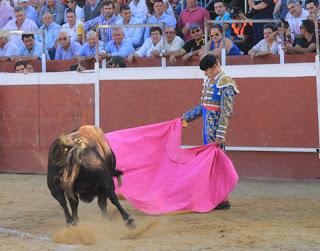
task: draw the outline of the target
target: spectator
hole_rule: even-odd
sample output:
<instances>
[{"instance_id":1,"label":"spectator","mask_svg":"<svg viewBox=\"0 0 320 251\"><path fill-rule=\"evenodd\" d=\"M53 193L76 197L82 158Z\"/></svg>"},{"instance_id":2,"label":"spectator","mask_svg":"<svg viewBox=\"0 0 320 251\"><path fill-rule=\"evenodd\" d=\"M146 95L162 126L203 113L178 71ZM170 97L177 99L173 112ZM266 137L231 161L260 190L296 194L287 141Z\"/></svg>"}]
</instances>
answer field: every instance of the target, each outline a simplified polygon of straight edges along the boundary
<instances>
[{"instance_id":1,"label":"spectator","mask_svg":"<svg viewBox=\"0 0 320 251\"><path fill-rule=\"evenodd\" d=\"M44 24L39 28L42 29L45 33L45 46L51 59L54 59L55 51L57 46L59 33L61 29L61 26L54 22L52 14L50 12L46 12L43 16L42 23ZM42 36L40 36L40 42L42 42Z\"/></svg>"},{"instance_id":2,"label":"spectator","mask_svg":"<svg viewBox=\"0 0 320 251\"><path fill-rule=\"evenodd\" d=\"M204 30L204 23L205 19L210 20L210 16L207 10L203 8L197 6L197 1L195 0L187 0L187 5L186 9L181 12L178 19L178 29L182 32L185 41L189 41L192 37L192 36L190 32L190 25L193 24L199 24L202 31Z\"/></svg>"},{"instance_id":3,"label":"spectator","mask_svg":"<svg viewBox=\"0 0 320 251\"><path fill-rule=\"evenodd\" d=\"M239 49L232 41L232 40L226 37L223 37L223 30L222 26L218 24L214 24L211 29L210 33L211 41L209 44L209 53L213 54L217 56L221 56L221 51L224 47L226 50L226 54L229 55L241 55L241 51Z\"/></svg>"},{"instance_id":4,"label":"spectator","mask_svg":"<svg viewBox=\"0 0 320 251\"><path fill-rule=\"evenodd\" d=\"M278 43L278 45L283 44L281 45L286 45L292 47L293 45L294 39L294 35L291 33L288 21L282 20L282 22L277 25L277 31L274 33L277 35L276 39Z\"/></svg>"},{"instance_id":5,"label":"spectator","mask_svg":"<svg viewBox=\"0 0 320 251\"><path fill-rule=\"evenodd\" d=\"M86 22L90 20L94 19L100 15L101 15L102 5L102 1L98 0L87 0L87 4L85 6L83 10L84 14L84 22Z\"/></svg>"},{"instance_id":6,"label":"spectator","mask_svg":"<svg viewBox=\"0 0 320 251\"><path fill-rule=\"evenodd\" d=\"M27 18L33 21L37 24L38 24L38 13L34 7L30 5L29 0L18 0L19 6L23 8L25 12L26 18Z\"/></svg>"},{"instance_id":7,"label":"spectator","mask_svg":"<svg viewBox=\"0 0 320 251\"><path fill-rule=\"evenodd\" d=\"M227 7L224 1L222 0L216 0L214 3L214 10L217 16L215 19L217 21L222 21L231 20L230 14L227 11ZM230 29L230 24L224 23L226 24L220 23L221 27L222 25L225 30L225 33L226 37L230 38L231 28Z\"/></svg>"},{"instance_id":8,"label":"spectator","mask_svg":"<svg viewBox=\"0 0 320 251\"><path fill-rule=\"evenodd\" d=\"M163 0L164 8L164 12L169 15L173 17L174 18L175 18L173 10L171 6L171 5L168 0ZM155 14L154 9L154 2L156 1L152 0L145 0L148 11L149 16L150 15L154 15Z\"/></svg>"},{"instance_id":9,"label":"spectator","mask_svg":"<svg viewBox=\"0 0 320 251\"><path fill-rule=\"evenodd\" d=\"M54 19L54 20L57 24L62 25L64 20L64 11L65 7L58 1L57 2L54 0L46 0L46 4L45 4L40 8L39 15L39 22L41 22L40 25L42 25L42 18L44 14L44 13L49 12L53 15Z\"/></svg>"},{"instance_id":10,"label":"spectator","mask_svg":"<svg viewBox=\"0 0 320 251\"><path fill-rule=\"evenodd\" d=\"M182 57L183 62L184 61L188 61L192 56L199 55L200 49L205 45L205 41L202 29L198 23L193 23L195 24L190 24L189 28L192 39L185 43L182 48L172 53L170 57L170 61L173 66L176 62L176 57Z\"/></svg>"},{"instance_id":11,"label":"spectator","mask_svg":"<svg viewBox=\"0 0 320 251\"><path fill-rule=\"evenodd\" d=\"M141 23L144 23L147 19L147 17L148 9L144 0L132 0L129 5L132 15L134 18L142 20L141 21Z\"/></svg>"},{"instance_id":12,"label":"spectator","mask_svg":"<svg viewBox=\"0 0 320 251\"><path fill-rule=\"evenodd\" d=\"M24 10L21 7L17 6L19 7L15 7L14 10L15 19L9 21L3 28L5 30L19 30L30 31L37 30L38 28L36 24L36 23L31 20L26 18ZM21 35L14 35L10 36L10 41L18 46L22 45Z\"/></svg>"},{"instance_id":13,"label":"spectator","mask_svg":"<svg viewBox=\"0 0 320 251\"><path fill-rule=\"evenodd\" d=\"M63 24L61 30L67 31L70 35L72 41L82 42L82 31L83 23L79 20L76 18L76 14L74 10L70 9L68 9L66 13L67 19L67 23Z\"/></svg>"},{"instance_id":14,"label":"spectator","mask_svg":"<svg viewBox=\"0 0 320 251\"><path fill-rule=\"evenodd\" d=\"M26 71L29 73L34 73L34 69L32 64L30 62L26 62Z\"/></svg>"},{"instance_id":15,"label":"spectator","mask_svg":"<svg viewBox=\"0 0 320 251\"><path fill-rule=\"evenodd\" d=\"M170 26L166 26L164 30L165 38L164 46L165 47L161 46L162 49L161 52L157 51L156 50L153 54L153 56L160 56L160 53L162 53L161 56L169 56L180 49L181 49L184 44L184 40L180 38L180 37L176 35L176 32L174 28Z\"/></svg>"},{"instance_id":16,"label":"spectator","mask_svg":"<svg viewBox=\"0 0 320 251\"><path fill-rule=\"evenodd\" d=\"M42 43L41 45L39 42L35 41L35 38L33 34L22 34L23 47L22 45L20 48L18 54L19 58L24 57L36 60L39 59L41 59L41 55L43 51ZM50 58L45 49L46 56L48 60Z\"/></svg>"},{"instance_id":17,"label":"spectator","mask_svg":"<svg viewBox=\"0 0 320 251\"><path fill-rule=\"evenodd\" d=\"M252 18L255 20L264 19L273 19L274 4L273 0L251 0L251 10L250 10ZM253 23L253 43L254 45L258 43L259 41L263 39L264 35L263 34L263 28L265 24L266 23Z\"/></svg>"},{"instance_id":18,"label":"spectator","mask_svg":"<svg viewBox=\"0 0 320 251\"><path fill-rule=\"evenodd\" d=\"M91 30L86 34L86 38L87 42L82 45L79 55L81 56L88 57L93 57L96 55L97 35L95 31ZM102 53L103 49L103 43L100 41L98 41L98 50L99 54Z\"/></svg>"},{"instance_id":19,"label":"spectator","mask_svg":"<svg viewBox=\"0 0 320 251\"><path fill-rule=\"evenodd\" d=\"M17 55L18 49L16 46L16 45L9 41L9 37L7 36L2 36L1 34L0 39L0 62L3 61L9 61L11 57Z\"/></svg>"},{"instance_id":20,"label":"spectator","mask_svg":"<svg viewBox=\"0 0 320 251\"><path fill-rule=\"evenodd\" d=\"M302 21L307 19L309 14L305 9L303 9L299 1L300 0L288 0L287 2L288 14L287 14L285 19L289 24L291 32L294 34L295 38L302 37L300 29L300 27L302 23Z\"/></svg>"},{"instance_id":21,"label":"spectator","mask_svg":"<svg viewBox=\"0 0 320 251\"><path fill-rule=\"evenodd\" d=\"M302 38L299 38L295 39L294 45L293 47L287 46L284 47L284 52L288 54L299 54L315 52L316 50L315 28L314 22L310 20L303 20L300 28L302 33Z\"/></svg>"},{"instance_id":22,"label":"spectator","mask_svg":"<svg viewBox=\"0 0 320 251\"><path fill-rule=\"evenodd\" d=\"M118 56L126 58L127 57L132 53L134 52L134 49L130 40L124 37L124 33L121 28L113 28L112 37L113 40L108 42L106 46L107 57L109 58L113 56Z\"/></svg>"},{"instance_id":23,"label":"spectator","mask_svg":"<svg viewBox=\"0 0 320 251\"><path fill-rule=\"evenodd\" d=\"M2 2L7 0L0 0L0 29L2 29L10 20L14 18L14 14L13 7L7 4L5 4Z\"/></svg>"},{"instance_id":24,"label":"spectator","mask_svg":"<svg viewBox=\"0 0 320 251\"><path fill-rule=\"evenodd\" d=\"M264 39L262 40L253 47L248 53L252 58L256 57L260 57L270 55L277 55L278 53L278 44L276 40L275 33L276 30L273 24L266 24L264 27L263 33L264 35Z\"/></svg>"},{"instance_id":25,"label":"spectator","mask_svg":"<svg viewBox=\"0 0 320 251\"><path fill-rule=\"evenodd\" d=\"M307 0L305 4L306 8L306 10L307 10L309 14L308 19L311 20L317 20L319 19L318 14L319 11L318 6L318 1L314 0Z\"/></svg>"},{"instance_id":26,"label":"spectator","mask_svg":"<svg viewBox=\"0 0 320 251\"><path fill-rule=\"evenodd\" d=\"M157 51L160 52L162 43L163 43L162 36L162 29L159 27L152 27L151 30L151 37L147 38L139 50L132 54L128 57L128 61L130 62L134 61L135 58L140 57L148 57L153 56L153 52Z\"/></svg>"},{"instance_id":27,"label":"spectator","mask_svg":"<svg viewBox=\"0 0 320 251\"><path fill-rule=\"evenodd\" d=\"M252 23L246 22L242 23L232 23L231 26L231 38L236 45L237 45L240 50L244 52L244 54L247 54L250 48L251 50L252 46L252 34L253 32ZM230 17L235 20L242 20L246 21L247 19L240 8L236 7L235 7L230 10Z\"/></svg>"},{"instance_id":28,"label":"spectator","mask_svg":"<svg viewBox=\"0 0 320 251\"><path fill-rule=\"evenodd\" d=\"M64 20L65 24L67 22L67 18L66 13L67 15L67 10L73 10L75 13L77 20L82 21L84 20L84 12L82 8L78 5L77 4L76 0L67 0L67 8L65 10L64 16Z\"/></svg>"},{"instance_id":29,"label":"spectator","mask_svg":"<svg viewBox=\"0 0 320 251\"><path fill-rule=\"evenodd\" d=\"M18 73L23 73L27 74L28 73L26 67L26 62L22 60L18 61L15 63L15 72Z\"/></svg>"},{"instance_id":30,"label":"spectator","mask_svg":"<svg viewBox=\"0 0 320 251\"><path fill-rule=\"evenodd\" d=\"M59 44L56 50L55 59L56 60L65 60L72 59L76 56L79 56L81 48L81 46L78 42L74 41L71 41L68 32L64 31L60 31L59 36Z\"/></svg>"},{"instance_id":31,"label":"spectator","mask_svg":"<svg viewBox=\"0 0 320 251\"><path fill-rule=\"evenodd\" d=\"M134 48L136 48L142 45L143 41L144 29L143 27L139 28L122 28L123 31L125 35L125 38L130 40ZM136 18L131 15L131 11L129 6L127 5L122 5L120 8L121 18L117 20L116 24L122 25L133 24L141 24L142 22L141 20Z\"/></svg>"},{"instance_id":32,"label":"spectator","mask_svg":"<svg viewBox=\"0 0 320 251\"><path fill-rule=\"evenodd\" d=\"M84 28L87 32L91 27L95 27L98 23L98 25L109 24L107 25L115 24L118 19L113 13L114 9L114 3L108 0L104 2L103 3L101 11L101 15L92 20L87 21L84 25ZM101 30L105 37L105 39L104 39L106 43L112 40L112 28L108 28Z\"/></svg>"},{"instance_id":33,"label":"spectator","mask_svg":"<svg viewBox=\"0 0 320 251\"><path fill-rule=\"evenodd\" d=\"M176 27L176 19L173 17L164 12L164 4L162 0L154 0L154 15L148 18L147 22L148 24L163 23L167 26L171 26ZM144 36L144 40L146 40L149 36L150 38L150 28L146 26Z\"/></svg>"},{"instance_id":34,"label":"spectator","mask_svg":"<svg viewBox=\"0 0 320 251\"><path fill-rule=\"evenodd\" d=\"M284 19L286 16L288 12L288 10L286 4L286 0L277 0L275 4L274 11L273 10L273 15L275 19Z\"/></svg>"}]
</instances>

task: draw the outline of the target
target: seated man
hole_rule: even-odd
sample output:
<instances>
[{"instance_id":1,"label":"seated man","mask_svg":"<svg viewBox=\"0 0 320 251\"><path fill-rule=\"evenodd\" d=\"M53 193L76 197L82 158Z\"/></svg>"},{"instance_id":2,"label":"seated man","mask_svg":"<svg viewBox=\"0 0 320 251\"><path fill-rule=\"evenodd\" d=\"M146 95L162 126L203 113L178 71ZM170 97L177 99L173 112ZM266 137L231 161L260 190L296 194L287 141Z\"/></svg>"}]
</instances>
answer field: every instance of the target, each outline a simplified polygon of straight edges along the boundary
<instances>
[{"instance_id":1,"label":"seated man","mask_svg":"<svg viewBox=\"0 0 320 251\"><path fill-rule=\"evenodd\" d=\"M71 41L68 32L64 31L61 31L59 34L59 44L56 50L55 58L53 59L58 60L65 60L72 59L76 56L79 56L81 48L81 46L78 42L74 41Z\"/></svg>"},{"instance_id":2,"label":"seated man","mask_svg":"<svg viewBox=\"0 0 320 251\"><path fill-rule=\"evenodd\" d=\"M17 46L9 41L9 37L8 36L4 36L0 35L0 62L3 61L9 61L11 57L17 55L18 51L18 50Z\"/></svg>"},{"instance_id":3,"label":"seated man","mask_svg":"<svg viewBox=\"0 0 320 251\"><path fill-rule=\"evenodd\" d=\"M285 46L284 48L284 52L288 54L299 54L315 52L316 50L315 26L313 21L309 20L303 20L300 28L302 33L302 38L296 38L294 42L293 47L289 46Z\"/></svg>"},{"instance_id":4,"label":"seated man","mask_svg":"<svg viewBox=\"0 0 320 251\"><path fill-rule=\"evenodd\" d=\"M66 14L67 10L73 10L75 13L77 20L82 21L84 18L84 12L82 8L78 5L76 0L67 0L67 8L65 10L64 21L66 24L67 20Z\"/></svg>"},{"instance_id":5,"label":"seated man","mask_svg":"<svg viewBox=\"0 0 320 251\"><path fill-rule=\"evenodd\" d=\"M122 28L126 38L130 40L134 48L137 48L142 45L143 41L144 29L143 27L134 28L128 27L130 28ZM143 22L139 19L136 18L131 15L130 7L127 5L121 5L120 9L120 13L121 17L116 23L121 25L126 24L124 25L131 24L142 24Z\"/></svg>"},{"instance_id":6,"label":"seated man","mask_svg":"<svg viewBox=\"0 0 320 251\"><path fill-rule=\"evenodd\" d=\"M2 29L10 20L14 18L14 14L13 7L9 6L11 5L4 4L5 2L5 0L0 0L0 29Z\"/></svg>"},{"instance_id":7,"label":"seated man","mask_svg":"<svg viewBox=\"0 0 320 251\"><path fill-rule=\"evenodd\" d=\"M286 4L289 11L287 14L285 19L289 24L291 32L293 33L295 38L302 37L300 27L302 23L302 20L304 20L308 18L309 13L302 7L300 2L298 1L300 0L287 0Z\"/></svg>"},{"instance_id":8,"label":"seated man","mask_svg":"<svg viewBox=\"0 0 320 251\"><path fill-rule=\"evenodd\" d=\"M107 54L106 57L116 56L120 56L125 58L129 56L130 54L134 52L134 49L130 40L124 37L124 33L121 28L113 28L112 35L112 41L109 41L106 46L106 50Z\"/></svg>"},{"instance_id":9,"label":"seated man","mask_svg":"<svg viewBox=\"0 0 320 251\"><path fill-rule=\"evenodd\" d=\"M159 27L152 27L151 30L151 37L147 38L144 43L140 48L139 50L129 56L128 59L129 62L133 62L134 60L134 58L141 57L148 57L153 56L153 53L162 51L161 50L161 47L163 43L162 36L162 29Z\"/></svg>"},{"instance_id":10,"label":"seated man","mask_svg":"<svg viewBox=\"0 0 320 251\"><path fill-rule=\"evenodd\" d=\"M18 2L19 6L23 8L26 14L26 17L31 20L38 24L38 13L36 9L31 5L30 4L29 0L18 0Z\"/></svg>"},{"instance_id":11,"label":"seated man","mask_svg":"<svg viewBox=\"0 0 320 251\"><path fill-rule=\"evenodd\" d=\"M30 62L26 62L26 69L28 73L34 73L34 69L32 64Z\"/></svg>"},{"instance_id":12,"label":"seated man","mask_svg":"<svg viewBox=\"0 0 320 251\"><path fill-rule=\"evenodd\" d=\"M182 60L185 61L189 60L192 56L200 54L199 53L201 48L204 47L205 43L203 32L199 24L195 23L189 26L189 28L192 39L185 43L183 47L180 49L172 53L170 57L170 63L174 65L176 61L176 57L182 57Z\"/></svg>"},{"instance_id":13,"label":"seated man","mask_svg":"<svg viewBox=\"0 0 320 251\"><path fill-rule=\"evenodd\" d=\"M154 15L148 18L147 22L148 24L163 23L167 26L171 26L175 28L177 22L175 18L165 12L164 8L164 4L162 0L154 0L154 5L153 3L154 11ZM150 28L146 26L144 36L144 42L149 36L150 38Z\"/></svg>"},{"instance_id":14,"label":"seated man","mask_svg":"<svg viewBox=\"0 0 320 251\"><path fill-rule=\"evenodd\" d=\"M80 52L80 56L87 57L95 57L96 53L96 44L97 46L96 39L97 39L96 37L97 35L95 31L91 30L86 34L86 36L87 42L82 45ZM100 54L103 50L103 43L100 41L98 41L98 50Z\"/></svg>"},{"instance_id":15,"label":"seated man","mask_svg":"<svg viewBox=\"0 0 320 251\"><path fill-rule=\"evenodd\" d=\"M22 45L18 53L19 58L25 58L37 60L37 59L41 59L41 57L43 50L42 44L38 43L40 42L35 41L34 36L33 34L22 34L23 47ZM50 58L46 50L45 49L46 59L49 60Z\"/></svg>"},{"instance_id":16,"label":"seated man","mask_svg":"<svg viewBox=\"0 0 320 251\"><path fill-rule=\"evenodd\" d=\"M82 42L82 31L83 23L79 20L76 18L76 14L74 10L70 9L69 8L66 12L67 23L63 24L61 30L67 31L70 34L71 38L72 41L76 41L80 43Z\"/></svg>"},{"instance_id":17,"label":"seated man","mask_svg":"<svg viewBox=\"0 0 320 251\"><path fill-rule=\"evenodd\" d=\"M42 18L44 14L44 13L49 12L53 15L54 19L54 20L57 24L62 25L64 21L64 11L65 9L64 5L61 4L60 1L50 0L46 0L45 4L40 8L39 13L39 21L41 26L42 24Z\"/></svg>"},{"instance_id":18,"label":"seated man","mask_svg":"<svg viewBox=\"0 0 320 251\"><path fill-rule=\"evenodd\" d=\"M43 21L42 19L43 25L39 28L44 31L45 35L45 45L50 57L50 59L54 59L54 58L56 47L58 43L58 39L59 33L61 29L61 26L54 22L53 17L53 16L50 12L46 12L43 16ZM40 43L42 43L43 38L44 37L40 36Z\"/></svg>"},{"instance_id":19,"label":"seated man","mask_svg":"<svg viewBox=\"0 0 320 251\"><path fill-rule=\"evenodd\" d=\"M182 48L184 44L184 40L178 36L176 34L174 27L168 26L166 26L164 30L165 36L164 48L161 44L162 51L160 52L156 50L155 49L152 53L152 56L160 56L169 56L175 52L176 51Z\"/></svg>"}]
</instances>

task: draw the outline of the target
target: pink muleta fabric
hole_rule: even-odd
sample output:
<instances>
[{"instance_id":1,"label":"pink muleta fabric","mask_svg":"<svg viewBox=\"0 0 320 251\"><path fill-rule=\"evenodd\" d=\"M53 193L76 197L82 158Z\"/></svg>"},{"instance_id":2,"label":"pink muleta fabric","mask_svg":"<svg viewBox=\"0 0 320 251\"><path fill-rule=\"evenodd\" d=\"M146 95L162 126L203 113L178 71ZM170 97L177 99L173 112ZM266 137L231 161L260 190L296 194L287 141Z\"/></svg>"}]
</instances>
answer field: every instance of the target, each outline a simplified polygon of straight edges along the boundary
<instances>
[{"instance_id":1,"label":"pink muleta fabric","mask_svg":"<svg viewBox=\"0 0 320 251\"><path fill-rule=\"evenodd\" d=\"M208 212L214 208L220 203L227 198L229 194L237 184L238 176L231 161L215 144L185 149L180 148L182 128L180 118L170 121L134 128L116 131L106 134L106 137L117 158L117 169L122 170L124 174L122 179L123 183L121 187L116 184L116 192L123 195L134 207L146 213L155 215L173 212L182 211Z\"/></svg>"}]
</instances>

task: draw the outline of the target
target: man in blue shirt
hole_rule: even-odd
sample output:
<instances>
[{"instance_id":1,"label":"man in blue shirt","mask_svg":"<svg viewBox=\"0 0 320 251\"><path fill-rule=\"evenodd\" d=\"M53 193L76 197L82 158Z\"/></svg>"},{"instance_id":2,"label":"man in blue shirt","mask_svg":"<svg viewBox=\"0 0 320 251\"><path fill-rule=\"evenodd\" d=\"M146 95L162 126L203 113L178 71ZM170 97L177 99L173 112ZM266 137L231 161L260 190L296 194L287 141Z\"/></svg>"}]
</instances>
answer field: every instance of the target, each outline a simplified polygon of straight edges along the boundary
<instances>
[{"instance_id":1,"label":"man in blue shirt","mask_svg":"<svg viewBox=\"0 0 320 251\"><path fill-rule=\"evenodd\" d=\"M90 30L86 35L87 42L83 44L83 45L80 51L80 56L89 57L94 57L96 54L96 32L92 30ZM103 43L100 41L98 41L98 47L99 55L103 50Z\"/></svg>"},{"instance_id":2,"label":"man in blue shirt","mask_svg":"<svg viewBox=\"0 0 320 251\"><path fill-rule=\"evenodd\" d=\"M10 42L8 37L6 36L0 36L0 62L3 61L9 61L11 57L17 55L18 49L17 47L14 43Z\"/></svg>"},{"instance_id":3,"label":"man in blue shirt","mask_svg":"<svg viewBox=\"0 0 320 251\"><path fill-rule=\"evenodd\" d=\"M216 0L214 3L214 10L217 15L218 16L214 19L217 21L222 21L231 20L230 14L226 11L226 5L224 1L222 0ZM221 23L220 24L225 30L225 36L229 38L230 38L231 32L231 27L230 29L231 24Z\"/></svg>"},{"instance_id":4,"label":"man in blue shirt","mask_svg":"<svg viewBox=\"0 0 320 251\"><path fill-rule=\"evenodd\" d=\"M29 59L41 59L41 55L43 51L43 49L42 45L38 42L35 41L34 36L33 34L22 34L22 37L23 45L20 49L18 53L19 58L23 57L27 57ZM47 61L49 58L49 56L46 50L45 50Z\"/></svg>"},{"instance_id":5,"label":"man in blue shirt","mask_svg":"<svg viewBox=\"0 0 320 251\"><path fill-rule=\"evenodd\" d=\"M99 25L110 24L108 25L115 24L118 19L113 13L114 11L114 3L108 0L108 1L103 2L102 8L101 9L102 15L99 16L91 20L88 21L84 23L84 28L87 32L91 27L95 28L97 24ZM107 42L111 41L112 37L112 28L108 28L104 29L100 29L98 34L102 34L101 39L102 37L102 40Z\"/></svg>"},{"instance_id":6,"label":"man in blue shirt","mask_svg":"<svg viewBox=\"0 0 320 251\"><path fill-rule=\"evenodd\" d=\"M148 19L147 23L150 24L161 23L165 23L165 26L171 26L175 28L177 22L175 18L170 15L166 14L164 10L164 4L162 0L154 0L154 10L155 14ZM150 38L150 28L148 27L146 27L144 35L144 40L146 40L149 36Z\"/></svg>"},{"instance_id":7,"label":"man in blue shirt","mask_svg":"<svg viewBox=\"0 0 320 251\"><path fill-rule=\"evenodd\" d=\"M60 31L59 36L59 44L56 50L55 57L54 59L57 60L67 60L72 59L76 56L79 56L81 48L81 46L78 42L70 40L70 36L68 32L64 31Z\"/></svg>"},{"instance_id":8,"label":"man in blue shirt","mask_svg":"<svg viewBox=\"0 0 320 251\"><path fill-rule=\"evenodd\" d=\"M143 42L144 28L142 27L140 28L122 28L123 31L125 35L125 38L129 39L131 41L134 48L137 48L143 44ZM131 11L129 5L121 5L120 9L120 13L121 17L116 23L117 24L123 25L132 24L140 24L144 23L143 21L139 19L132 16Z\"/></svg>"},{"instance_id":9,"label":"man in blue shirt","mask_svg":"<svg viewBox=\"0 0 320 251\"><path fill-rule=\"evenodd\" d=\"M25 12L27 18L33 21L37 24L38 24L38 13L34 7L30 5L29 0L19 0L18 2L19 6L23 8Z\"/></svg>"},{"instance_id":10,"label":"man in blue shirt","mask_svg":"<svg viewBox=\"0 0 320 251\"><path fill-rule=\"evenodd\" d=\"M43 21L43 25L39 28L42 29L45 33L45 46L48 51L49 54L51 59L53 59L55 54L55 50L57 45L59 33L62 27L53 21L53 16L50 12L46 12L43 16L42 23ZM43 38L44 37L40 36L40 42L42 43Z\"/></svg>"},{"instance_id":11,"label":"man in blue shirt","mask_svg":"<svg viewBox=\"0 0 320 251\"><path fill-rule=\"evenodd\" d=\"M121 28L113 28L112 36L113 40L107 43L106 50L107 53L106 57L118 56L125 57L125 58L135 51L130 40L124 38L124 34Z\"/></svg>"}]
</instances>

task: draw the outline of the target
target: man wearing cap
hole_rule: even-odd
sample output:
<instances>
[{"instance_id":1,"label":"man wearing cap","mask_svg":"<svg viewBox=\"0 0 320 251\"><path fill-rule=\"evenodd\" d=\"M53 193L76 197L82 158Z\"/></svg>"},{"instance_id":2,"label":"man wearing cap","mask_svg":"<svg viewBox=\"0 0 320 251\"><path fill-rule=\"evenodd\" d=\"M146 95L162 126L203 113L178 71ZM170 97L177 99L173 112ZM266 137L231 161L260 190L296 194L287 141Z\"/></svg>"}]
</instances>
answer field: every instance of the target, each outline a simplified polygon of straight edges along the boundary
<instances>
[{"instance_id":1,"label":"man wearing cap","mask_svg":"<svg viewBox=\"0 0 320 251\"><path fill-rule=\"evenodd\" d=\"M200 68L205 74L207 78L204 83L200 102L197 106L183 114L181 118L183 127L187 127L188 123L202 116L203 126L202 134L203 136L203 145L215 143L222 148L224 148L226 133L229 125L229 121L233 113L233 106L235 95L239 93L239 91L235 81L224 73L216 56L214 55L207 55L200 60ZM217 209L227 209L231 207L227 197L223 202L218 205Z\"/></svg>"},{"instance_id":2,"label":"man wearing cap","mask_svg":"<svg viewBox=\"0 0 320 251\"><path fill-rule=\"evenodd\" d=\"M38 24L38 14L36 10L33 6L30 5L29 0L18 0L18 2L19 6L23 8L25 12L27 18L33 21L37 24Z\"/></svg>"},{"instance_id":3,"label":"man wearing cap","mask_svg":"<svg viewBox=\"0 0 320 251\"><path fill-rule=\"evenodd\" d=\"M178 19L178 29L183 33L184 37L184 41L188 41L192 39L192 35L190 32L190 28L189 26L194 23L195 23L199 24L202 30L204 30L204 23L205 19L210 20L210 16L208 11L204 8L198 7L197 2L197 0L187 0L187 5L186 9L181 12Z\"/></svg>"},{"instance_id":4,"label":"man wearing cap","mask_svg":"<svg viewBox=\"0 0 320 251\"><path fill-rule=\"evenodd\" d=\"M200 50L205 44L205 42L203 32L199 24L195 23L189 26L190 33L192 39L185 43L183 47L180 49L172 53L170 57L170 63L174 65L176 62L176 57L182 57L182 60L185 61L189 60L191 57L198 54Z\"/></svg>"},{"instance_id":5,"label":"man wearing cap","mask_svg":"<svg viewBox=\"0 0 320 251\"><path fill-rule=\"evenodd\" d=\"M9 37L7 36L1 36L0 34L0 62L3 61L8 61L12 58L10 57L17 55L18 51L18 49L16 45L9 41Z\"/></svg>"}]
</instances>

